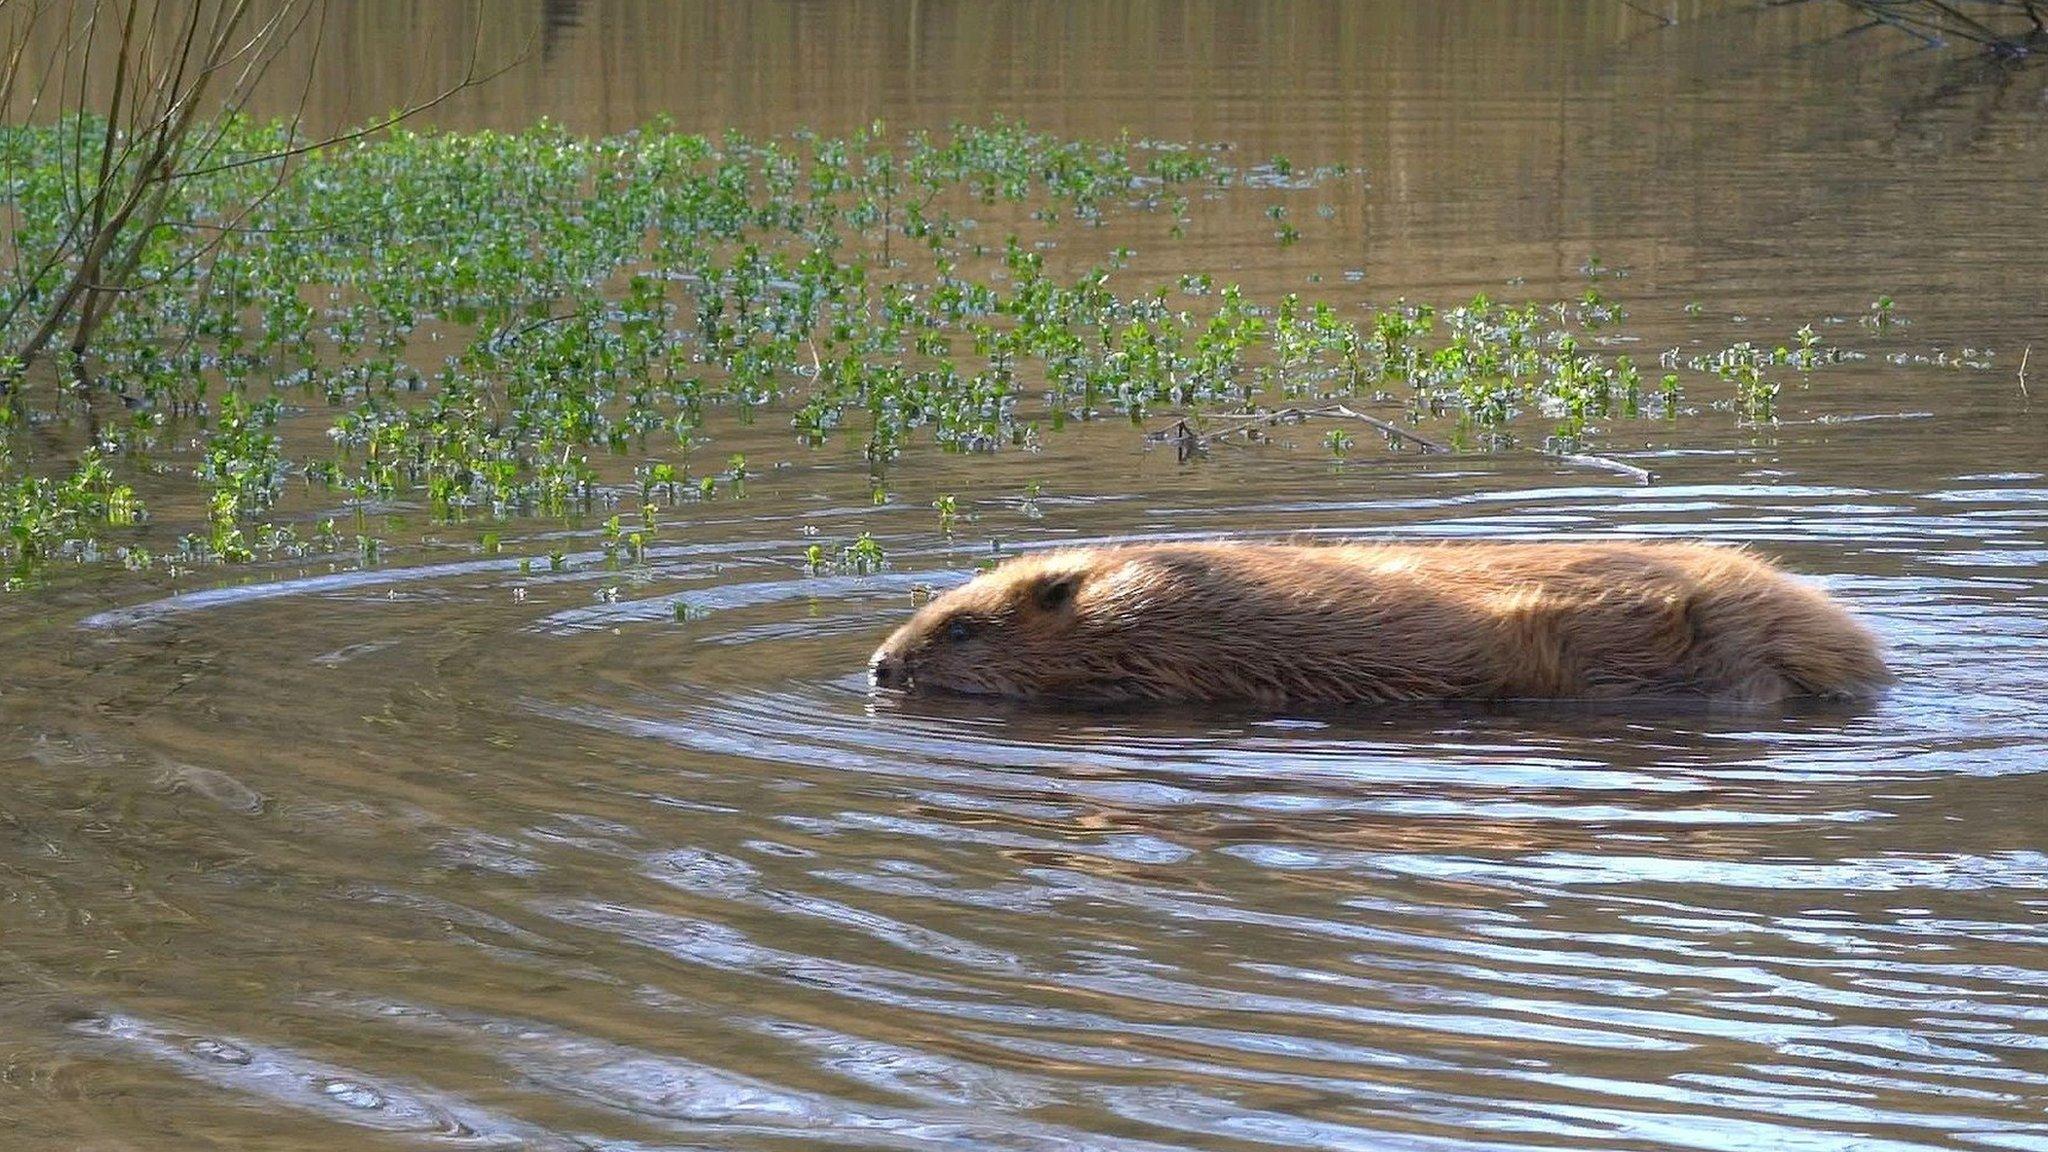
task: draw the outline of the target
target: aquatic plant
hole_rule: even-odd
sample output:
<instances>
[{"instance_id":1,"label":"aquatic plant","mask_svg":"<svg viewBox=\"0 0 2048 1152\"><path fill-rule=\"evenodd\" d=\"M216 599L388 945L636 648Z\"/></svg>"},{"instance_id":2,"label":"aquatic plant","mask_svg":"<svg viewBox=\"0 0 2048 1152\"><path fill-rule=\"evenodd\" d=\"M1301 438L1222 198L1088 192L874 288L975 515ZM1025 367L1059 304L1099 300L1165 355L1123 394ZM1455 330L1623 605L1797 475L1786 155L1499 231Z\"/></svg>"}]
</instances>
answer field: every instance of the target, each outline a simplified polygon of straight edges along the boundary
<instances>
[{"instance_id":1,"label":"aquatic plant","mask_svg":"<svg viewBox=\"0 0 2048 1152\"><path fill-rule=\"evenodd\" d=\"M12 590L31 579L36 563L67 547L89 553L90 541L101 527L133 525L144 513L131 488L114 480L103 454L89 447L69 474L60 478L24 476L0 485L0 553L10 564L0 571L0 583Z\"/></svg>"},{"instance_id":2,"label":"aquatic plant","mask_svg":"<svg viewBox=\"0 0 2048 1152\"><path fill-rule=\"evenodd\" d=\"M866 575L881 571L886 563L886 553L882 546L870 533L862 532L857 539L838 548L836 552L829 552L822 544L814 543L807 546L804 552L803 568L814 576L828 573Z\"/></svg>"},{"instance_id":3,"label":"aquatic plant","mask_svg":"<svg viewBox=\"0 0 2048 1152\"><path fill-rule=\"evenodd\" d=\"M248 167L194 174L179 185L181 226L150 231L122 306L104 313L70 387L17 389L0 430L0 477L66 476L96 444L94 477L119 472L180 508L179 473L196 478L205 515L170 548L147 552L149 528L127 527L134 554L187 564L353 549L365 562L379 554L371 512L415 501L438 523L474 522L496 540L509 519L538 516L599 524L613 562L634 561L656 534L657 510L741 496L764 466L735 451L702 455L737 426L786 425L793 451L841 440L859 447L885 501L887 470L913 442L973 456L1032 446L1078 421L1174 422L1185 455L1244 412L1342 410L1400 448L1495 450L1543 444L1577 462L1609 421L1675 414L1681 372L1702 378L1747 421L1771 418L1776 368L1812 371L1839 356L1805 328L1796 348L1664 359L1662 387L1645 389L1637 365L1608 351L1628 314L1606 291L1619 272L1589 260L1587 289L1567 299L1507 304L1482 296L1446 309L1399 300L1374 308L1292 294L1266 302L1196 269L1155 284L1134 278L1127 248L1091 254L1075 241L1118 212L1186 218L1194 203L1228 195L1302 196L1339 173L1280 161L1238 170L1219 149L1136 140L1076 141L1002 121L895 137L879 125L843 138L696 136L659 123L613 137L581 138L547 123L519 133L390 132L305 152L252 199ZM0 128L16 208L52 194L79 138L111 129L69 122ZM38 497L8 504L0 540L10 563L73 553L119 523L105 515L50 519ZM0 278L0 344L22 335L33 284ZM289 127L222 120L223 149L274 149ZM822 550L811 568L866 570L880 557ZM356 523L351 538L288 529L342 518ZM57 443L20 434L22 416L70 437ZM1349 431L1325 441L1333 453L1356 453ZM939 503L941 528L956 523L957 506Z\"/></svg>"}]
</instances>

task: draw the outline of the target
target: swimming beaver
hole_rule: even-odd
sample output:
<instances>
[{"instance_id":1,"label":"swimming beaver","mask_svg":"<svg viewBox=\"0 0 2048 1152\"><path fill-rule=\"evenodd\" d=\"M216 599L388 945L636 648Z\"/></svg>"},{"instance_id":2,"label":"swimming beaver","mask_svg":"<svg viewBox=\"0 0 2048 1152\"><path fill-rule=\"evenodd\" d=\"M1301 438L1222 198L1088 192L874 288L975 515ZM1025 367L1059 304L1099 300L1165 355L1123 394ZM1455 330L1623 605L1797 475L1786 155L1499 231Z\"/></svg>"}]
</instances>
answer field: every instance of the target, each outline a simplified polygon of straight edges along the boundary
<instances>
[{"instance_id":1,"label":"swimming beaver","mask_svg":"<svg viewBox=\"0 0 2048 1152\"><path fill-rule=\"evenodd\" d=\"M1682 696L1760 705L1798 696L1849 696L1869 692L1890 679L1872 635L1831 599L1742 550L1705 544L1629 542L1293 545L1217 542L1141 544L1057 550L1016 558L927 603L875 652L870 666L877 685L914 690L1097 702L1239 702L1267 706L1459 699L1604 699Z\"/></svg>"}]
</instances>

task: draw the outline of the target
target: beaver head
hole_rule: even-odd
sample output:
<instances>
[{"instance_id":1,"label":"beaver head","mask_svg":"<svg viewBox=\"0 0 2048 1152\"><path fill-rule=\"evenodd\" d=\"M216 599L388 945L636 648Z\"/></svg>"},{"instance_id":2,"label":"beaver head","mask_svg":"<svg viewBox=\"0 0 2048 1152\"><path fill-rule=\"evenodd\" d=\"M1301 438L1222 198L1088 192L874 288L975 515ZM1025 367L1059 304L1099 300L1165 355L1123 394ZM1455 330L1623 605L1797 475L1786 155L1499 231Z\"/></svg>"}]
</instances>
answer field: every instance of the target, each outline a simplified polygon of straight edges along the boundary
<instances>
[{"instance_id":1,"label":"beaver head","mask_svg":"<svg viewBox=\"0 0 2048 1152\"><path fill-rule=\"evenodd\" d=\"M1113 565L1106 568L1098 554L1077 551L1046 553L1014 559L927 603L876 650L869 665L876 685L915 691L1017 697L1101 696L1117 682L1115 654L1124 647L1118 640L1127 627L1116 590L1127 582Z\"/></svg>"}]
</instances>

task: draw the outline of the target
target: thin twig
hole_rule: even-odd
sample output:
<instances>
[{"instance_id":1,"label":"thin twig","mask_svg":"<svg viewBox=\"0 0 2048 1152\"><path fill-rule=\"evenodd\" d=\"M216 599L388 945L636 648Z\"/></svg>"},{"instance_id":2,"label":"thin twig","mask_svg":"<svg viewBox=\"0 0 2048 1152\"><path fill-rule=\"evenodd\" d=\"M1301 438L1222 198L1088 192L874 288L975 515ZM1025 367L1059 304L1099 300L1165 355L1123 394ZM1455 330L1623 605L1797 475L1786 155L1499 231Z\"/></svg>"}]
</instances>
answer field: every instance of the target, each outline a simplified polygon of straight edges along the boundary
<instances>
[{"instance_id":1,"label":"thin twig","mask_svg":"<svg viewBox=\"0 0 2048 1152\"><path fill-rule=\"evenodd\" d=\"M127 0L121 15L112 95L108 97L95 174L86 167L85 115L77 115L68 163L67 216L61 238L41 257L24 258L17 228L6 229L14 256L6 268L17 288L0 323L0 333L8 332L28 304L33 330L12 349L11 372L0 383L1 395L67 324L73 326L73 355L83 355L116 300L134 289L130 282L159 228L193 227L198 223L166 221L165 214L188 179L261 164L275 164L275 178L219 221L203 225L212 236L182 257L171 276L202 265L209 270L200 287L211 283L212 262L227 241L286 185L298 156L368 136L439 105L459 92L486 83L526 60L532 46L499 69L482 69L482 22L459 83L369 126L308 142L297 138L312 80L310 70L288 133L277 150L213 160L237 115L289 43L314 19L316 58L324 42L328 0L289 0L251 30L243 28L253 0L235 0L213 8L210 22L200 18L207 6L194 3L178 21L161 70L156 66L157 10L140 17L141 0ZM98 19L108 0L93 0L82 34L66 40L58 74L60 104L70 108L74 80L81 113ZM29 38L24 30L6 45L7 74L0 88L11 100ZM48 293L32 290L48 275L69 264ZM199 110L211 94L215 109L204 119ZM10 184L5 209L20 212ZM44 6L37 0L28 18L31 23ZM82 52L85 62L74 75L74 58Z\"/></svg>"},{"instance_id":2,"label":"thin twig","mask_svg":"<svg viewBox=\"0 0 2048 1152\"><path fill-rule=\"evenodd\" d=\"M2022 361L2018 371L2018 381L2023 397L2031 398L2027 387L2026 370L2031 351L2031 344L2024 349Z\"/></svg>"},{"instance_id":3,"label":"thin twig","mask_svg":"<svg viewBox=\"0 0 2048 1152\"><path fill-rule=\"evenodd\" d=\"M1162 433L1147 437L1148 442L1156 442L1170 438L1176 442L1177 454L1177 462L1185 464L1195 449L1195 435L1186 417L1178 418L1173 427Z\"/></svg>"},{"instance_id":4,"label":"thin twig","mask_svg":"<svg viewBox=\"0 0 2048 1152\"><path fill-rule=\"evenodd\" d=\"M1340 403L1310 409L1287 408L1234 415L1227 426L1198 434L1187 417L1178 418L1171 427L1147 435L1146 440L1152 443L1174 442L1178 458L1183 463L1209 445L1262 425L1303 422L1316 417L1339 417L1362 421L1383 432L1396 442L1407 441L1416 445L1426 454L1454 454L1454 449L1438 441L1375 416L1360 412ZM1541 454L1562 463L1601 470L1627 476L1642 486L1652 484L1656 475L1649 470L1608 457L1585 453L1542 450Z\"/></svg>"},{"instance_id":5,"label":"thin twig","mask_svg":"<svg viewBox=\"0 0 2048 1152\"><path fill-rule=\"evenodd\" d=\"M166 118L147 156L139 164L133 184L120 195L118 208L105 215L106 187L95 188L93 206L81 205L79 212L91 211L94 222L92 230L84 239L77 266L45 316L42 324L14 354L18 375L71 317L79 298L102 280L101 270L108 255L129 225L133 215L153 192L170 187L170 173L191 130L208 86L209 74L203 69L186 92L165 95L178 110L175 117ZM228 17L216 19L206 58L211 61L224 51L249 3L243 0ZM181 53L190 53L190 41L180 47ZM120 48L125 54L131 47L125 41Z\"/></svg>"},{"instance_id":6,"label":"thin twig","mask_svg":"<svg viewBox=\"0 0 2048 1152\"><path fill-rule=\"evenodd\" d=\"M1663 26L1668 27L1676 25L1678 20L1667 15L1655 12L1634 0L1620 0L1622 6L1659 21Z\"/></svg>"},{"instance_id":7,"label":"thin twig","mask_svg":"<svg viewBox=\"0 0 2048 1152\"><path fill-rule=\"evenodd\" d=\"M491 81L524 63L528 57L525 50L520 55L498 68L482 76L475 75L476 58L472 56L468 71L462 80L427 100L364 127L277 151L239 158L210 166L172 173L172 179L185 179L260 164L275 162L368 137L428 111L460 93Z\"/></svg>"},{"instance_id":8,"label":"thin twig","mask_svg":"<svg viewBox=\"0 0 2048 1152\"><path fill-rule=\"evenodd\" d=\"M1374 416L1359 412L1339 403L1312 409L1288 408L1233 415L1228 426L1197 434L1186 418L1180 418L1172 428L1147 435L1148 442L1176 442L1180 458L1184 461L1208 445L1259 426L1283 423L1299 423L1315 417L1343 417L1368 423L1397 442L1405 440L1416 445L1425 453L1449 454L1453 451L1450 447L1428 437Z\"/></svg>"},{"instance_id":9,"label":"thin twig","mask_svg":"<svg viewBox=\"0 0 2048 1152\"><path fill-rule=\"evenodd\" d=\"M588 318L595 313L589 309L583 309L537 319L513 331L503 331L484 340L485 347L495 350L510 342L516 341L531 333L546 327L580 318Z\"/></svg>"},{"instance_id":10,"label":"thin twig","mask_svg":"<svg viewBox=\"0 0 2048 1152\"><path fill-rule=\"evenodd\" d=\"M1871 17L1872 23L1891 26L1932 46L1942 46L1947 35L1984 47L1999 56L2014 57L2029 55L2029 46L2024 36L2006 34L1991 24L1962 10L1953 0L1839 0L1847 8ZM1979 0L1979 9L2025 17L2037 36L2045 29L2037 0ZM1805 0L1772 0L1773 6Z\"/></svg>"},{"instance_id":11,"label":"thin twig","mask_svg":"<svg viewBox=\"0 0 2048 1152\"><path fill-rule=\"evenodd\" d=\"M2001 42L2002 38L1992 29L1960 11L1945 0L1920 0L1926 5L1944 13L1976 34L1980 43L1991 44Z\"/></svg>"},{"instance_id":12,"label":"thin twig","mask_svg":"<svg viewBox=\"0 0 2048 1152\"><path fill-rule=\"evenodd\" d=\"M1353 410L1339 403L1330 407L1327 411L1332 414L1362 421L1371 425L1396 440L1406 440L1416 444L1424 453L1451 454L1453 450L1445 444L1373 416Z\"/></svg>"},{"instance_id":13,"label":"thin twig","mask_svg":"<svg viewBox=\"0 0 2048 1152\"><path fill-rule=\"evenodd\" d=\"M1558 462L1606 471L1628 476L1641 485L1648 486L1654 482L1655 475L1649 470L1607 457L1583 453L1570 453L1542 450L1542 454Z\"/></svg>"},{"instance_id":14,"label":"thin twig","mask_svg":"<svg viewBox=\"0 0 2048 1152\"><path fill-rule=\"evenodd\" d=\"M1279 412L1262 412L1236 417L1229 426L1203 434L1197 434L1186 417L1179 418L1171 429L1146 436L1147 442L1160 442L1171 439L1176 445L1177 460L1184 464L1209 444L1259 425L1276 423L1291 416L1299 418L1301 414L1296 410L1290 409Z\"/></svg>"}]
</instances>

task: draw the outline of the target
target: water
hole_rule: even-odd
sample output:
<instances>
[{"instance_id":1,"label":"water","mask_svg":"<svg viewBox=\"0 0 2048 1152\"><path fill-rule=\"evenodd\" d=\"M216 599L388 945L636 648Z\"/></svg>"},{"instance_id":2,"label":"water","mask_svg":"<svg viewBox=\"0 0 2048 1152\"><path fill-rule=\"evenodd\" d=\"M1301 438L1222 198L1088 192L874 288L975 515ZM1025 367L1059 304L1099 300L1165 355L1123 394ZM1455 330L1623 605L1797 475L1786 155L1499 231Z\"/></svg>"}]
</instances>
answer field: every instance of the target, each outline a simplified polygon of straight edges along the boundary
<instances>
[{"instance_id":1,"label":"water","mask_svg":"<svg viewBox=\"0 0 2048 1152\"><path fill-rule=\"evenodd\" d=\"M547 7L555 32L499 92L452 100L446 122L521 124L544 112L596 131L668 110L686 127L913 126L1002 111L1061 131L1233 139L1249 154L1362 163L1370 180L1292 250L1221 207L1173 252L1257 287L1384 300L1572 291L1589 254L1631 273L1620 285L1649 348L1771 340L1891 292L1914 325L1864 341L1883 356L1822 375L1762 434L1709 412L1682 427L1617 425L1604 443L1661 474L1652 488L1523 456L1330 460L1313 428L1183 466L1121 427L1083 427L989 461L910 454L879 510L851 449L803 452L770 419L720 440L770 468L623 572L596 563L596 527L522 526L490 557L418 517L401 525L389 568L275 568L161 584L107 576L0 602L0 1115L11 1147L1036 1148L2048 1148L2048 716L2048 423L2012 372L2029 340L2048 357L2048 248L2038 237L2045 74L1853 39L1821 4L1765 14L1686 8L1670 30L1615 5L1229 6L1136 3L1115 10L1042 5ZM1424 708L1317 717L1159 713L1089 715L873 698L859 666L923 582L946 583L1004 544L1248 531L1374 535L1683 535L1753 543L1835 590L1884 635L1902 683L1874 704L1749 715ZM393 5L356 10L320 74L318 113L345 122L419 87L424 62L458 55L470 32ZM801 546L865 530L886 545L892 572L866 579L801 576ZM1996 371L1929 363L1966 346L1995 348ZM927 502L944 492L972 516L945 536ZM558 549L567 568L522 573L513 557ZM516 50L540 12L486 36Z\"/></svg>"}]
</instances>

